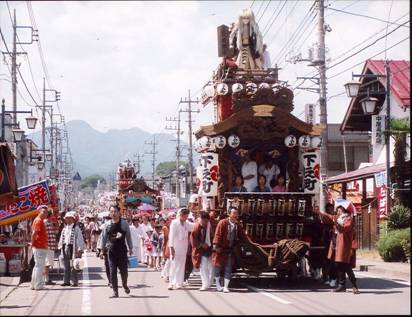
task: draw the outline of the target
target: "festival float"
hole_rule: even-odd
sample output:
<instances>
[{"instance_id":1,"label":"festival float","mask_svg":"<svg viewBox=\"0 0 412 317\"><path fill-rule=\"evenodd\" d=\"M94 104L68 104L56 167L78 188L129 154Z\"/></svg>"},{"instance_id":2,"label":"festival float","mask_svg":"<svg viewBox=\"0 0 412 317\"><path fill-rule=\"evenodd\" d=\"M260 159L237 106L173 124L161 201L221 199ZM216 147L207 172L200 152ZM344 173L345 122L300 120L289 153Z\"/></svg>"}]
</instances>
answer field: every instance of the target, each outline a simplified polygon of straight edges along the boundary
<instances>
[{"instance_id":1,"label":"festival float","mask_svg":"<svg viewBox=\"0 0 412 317\"><path fill-rule=\"evenodd\" d=\"M202 102L204 106L213 102L217 111L217 121L202 127L195 132L196 140L194 146L200 157L196 173L198 190L204 208L217 210L221 217L225 217L231 206L239 208L241 224L254 243L242 243L235 249L237 269L256 274L267 271L280 271L290 269L298 260L298 256L306 253L309 246L313 256L320 248L320 233L318 227L319 221L313 215L313 209L318 207L320 187L319 167L321 139L319 127L302 121L292 114L294 94L285 81L278 79L278 67L269 67L264 50L263 39L251 9L245 9L239 14L238 21L230 26L222 25L217 28L218 38L218 55L222 61L208 83L203 87ZM242 164L247 155L260 166L269 160L278 166L281 174L286 175L286 192L231 192L235 177L242 174Z\"/></svg>"},{"instance_id":2,"label":"festival float","mask_svg":"<svg viewBox=\"0 0 412 317\"><path fill-rule=\"evenodd\" d=\"M159 209L159 191L153 189L148 186L142 177L138 177L138 172L134 163L133 165L129 159L119 164L117 171L117 195L116 199L122 215L123 216L129 217L135 214L149 214L154 211Z\"/></svg>"}]
</instances>

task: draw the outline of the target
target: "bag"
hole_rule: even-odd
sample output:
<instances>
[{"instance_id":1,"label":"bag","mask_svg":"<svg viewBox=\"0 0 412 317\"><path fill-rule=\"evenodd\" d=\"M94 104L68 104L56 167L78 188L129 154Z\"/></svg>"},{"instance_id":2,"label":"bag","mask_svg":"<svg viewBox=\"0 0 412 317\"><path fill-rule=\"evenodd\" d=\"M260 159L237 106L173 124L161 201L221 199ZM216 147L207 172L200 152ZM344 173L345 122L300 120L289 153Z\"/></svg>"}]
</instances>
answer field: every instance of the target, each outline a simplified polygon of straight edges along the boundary
<instances>
[{"instance_id":1,"label":"bag","mask_svg":"<svg viewBox=\"0 0 412 317\"><path fill-rule=\"evenodd\" d=\"M79 271L83 270L84 266L84 260L81 258L75 258L74 260L73 258L72 265L73 269L77 270L75 271Z\"/></svg>"}]
</instances>

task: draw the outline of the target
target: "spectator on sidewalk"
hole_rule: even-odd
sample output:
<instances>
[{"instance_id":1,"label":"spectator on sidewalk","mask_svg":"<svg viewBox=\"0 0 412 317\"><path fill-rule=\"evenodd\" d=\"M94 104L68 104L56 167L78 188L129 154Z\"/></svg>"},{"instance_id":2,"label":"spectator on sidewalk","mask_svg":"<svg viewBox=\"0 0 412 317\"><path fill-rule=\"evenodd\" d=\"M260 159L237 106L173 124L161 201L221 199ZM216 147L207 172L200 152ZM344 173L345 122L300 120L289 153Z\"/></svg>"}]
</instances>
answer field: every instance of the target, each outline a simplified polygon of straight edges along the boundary
<instances>
[{"instance_id":1,"label":"spectator on sidewalk","mask_svg":"<svg viewBox=\"0 0 412 317\"><path fill-rule=\"evenodd\" d=\"M48 239L48 250L45 263L45 285L55 285L56 283L51 280L49 274L49 269L54 267L54 260L55 254L58 249L58 245L57 236L58 230L57 223L52 221L51 216L52 218L52 211L48 209L48 217L44 221L46 228Z\"/></svg>"},{"instance_id":2,"label":"spectator on sidewalk","mask_svg":"<svg viewBox=\"0 0 412 317\"><path fill-rule=\"evenodd\" d=\"M44 205L40 205L37 209L39 212L32 225L32 229L31 242L35 264L33 269L31 281L31 290L38 290L45 289L44 275L45 265L46 258L48 250L48 239L46 227L44 221L48 216L48 207Z\"/></svg>"},{"instance_id":3,"label":"spectator on sidewalk","mask_svg":"<svg viewBox=\"0 0 412 317\"><path fill-rule=\"evenodd\" d=\"M74 268L72 263L75 258L80 258L82 253L85 248L85 244L82 232L77 223L75 223L76 219L76 215L74 211L71 211L66 213L64 217L65 225L62 231L59 241L58 245L58 249L61 250L63 256L64 272L64 278L62 286L70 286L70 280L72 280L71 286L75 287L78 286L78 277L77 272Z\"/></svg>"}]
</instances>

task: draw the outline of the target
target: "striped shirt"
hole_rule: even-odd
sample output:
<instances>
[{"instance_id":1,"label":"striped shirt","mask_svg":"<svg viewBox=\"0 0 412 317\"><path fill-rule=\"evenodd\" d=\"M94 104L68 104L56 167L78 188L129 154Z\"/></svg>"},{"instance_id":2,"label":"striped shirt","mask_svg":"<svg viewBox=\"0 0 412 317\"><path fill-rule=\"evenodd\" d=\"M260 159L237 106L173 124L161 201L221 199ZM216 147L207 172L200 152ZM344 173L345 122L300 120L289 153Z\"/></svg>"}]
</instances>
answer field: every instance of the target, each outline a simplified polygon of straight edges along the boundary
<instances>
[{"instance_id":1,"label":"striped shirt","mask_svg":"<svg viewBox=\"0 0 412 317\"><path fill-rule=\"evenodd\" d=\"M48 248L51 250L56 250L58 249L57 238L57 229L55 225L49 220L45 220L45 224L48 237Z\"/></svg>"}]
</instances>

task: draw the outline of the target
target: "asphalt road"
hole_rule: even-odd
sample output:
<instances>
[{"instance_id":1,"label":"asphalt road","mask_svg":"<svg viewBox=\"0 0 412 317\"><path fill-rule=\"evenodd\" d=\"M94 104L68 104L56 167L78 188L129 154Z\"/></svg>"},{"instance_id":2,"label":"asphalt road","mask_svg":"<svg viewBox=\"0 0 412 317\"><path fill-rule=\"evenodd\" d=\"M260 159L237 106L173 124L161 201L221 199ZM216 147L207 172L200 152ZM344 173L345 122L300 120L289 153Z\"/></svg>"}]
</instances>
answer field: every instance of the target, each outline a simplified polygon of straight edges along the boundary
<instances>
[{"instance_id":1,"label":"asphalt road","mask_svg":"<svg viewBox=\"0 0 412 317\"><path fill-rule=\"evenodd\" d=\"M111 291L107 284L102 261L89 253L86 258L87 268L83 272L83 277L78 287L49 286L48 290L36 291L30 290L30 283L23 283L6 297L0 304L0 316L13 315L217 315L341 315L346 314L366 315L411 314L410 283L406 281L371 276L367 273L356 272L361 294L355 295L348 291L344 293L332 293L329 288L319 282L308 279L296 282L280 281L269 275L255 279L240 277L231 283L231 293L216 292L214 288L206 292L199 292L200 278L197 272L191 277L189 286L180 290L169 291L164 280L160 278L160 273L142 266L138 268L129 270L129 286L132 292L127 296L122 289L119 289L120 298L110 299Z\"/></svg>"}]
</instances>

